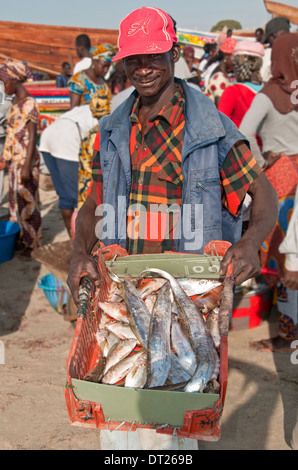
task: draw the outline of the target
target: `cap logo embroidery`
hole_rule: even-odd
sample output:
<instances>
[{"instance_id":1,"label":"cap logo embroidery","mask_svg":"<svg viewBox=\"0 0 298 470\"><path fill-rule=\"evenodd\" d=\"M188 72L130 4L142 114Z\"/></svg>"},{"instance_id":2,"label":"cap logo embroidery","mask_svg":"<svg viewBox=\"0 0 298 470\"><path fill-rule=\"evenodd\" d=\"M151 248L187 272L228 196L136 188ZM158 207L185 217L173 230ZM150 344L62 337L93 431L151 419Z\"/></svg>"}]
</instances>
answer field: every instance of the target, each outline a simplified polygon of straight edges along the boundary
<instances>
[{"instance_id":1,"label":"cap logo embroidery","mask_svg":"<svg viewBox=\"0 0 298 470\"><path fill-rule=\"evenodd\" d=\"M139 22L133 23L128 31L128 36L131 36L142 30L145 33L143 34L148 34L148 25L151 19L152 18L148 18Z\"/></svg>"},{"instance_id":2,"label":"cap logo embroidery","mask_svg":"<svg viewBox=\"0 0 298 470\"><path fill-rule=\"evenodd\" d=\"M158 45L154 43L152 44L147 47L148 52L149 51L154 51L158 49L162 49L158 46L156 46Z\"/></svg>"}]
</instances>

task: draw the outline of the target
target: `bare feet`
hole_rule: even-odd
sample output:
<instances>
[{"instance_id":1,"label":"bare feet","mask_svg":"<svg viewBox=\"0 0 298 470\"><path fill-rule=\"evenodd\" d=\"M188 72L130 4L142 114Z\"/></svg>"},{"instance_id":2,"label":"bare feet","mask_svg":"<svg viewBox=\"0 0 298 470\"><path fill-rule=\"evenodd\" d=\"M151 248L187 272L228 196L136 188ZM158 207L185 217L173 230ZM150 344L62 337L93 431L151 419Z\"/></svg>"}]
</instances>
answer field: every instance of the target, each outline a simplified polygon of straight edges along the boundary
<instances>
[{"instance_id":1,"label":"bare feet","mask_svg":"<svg viewBox=\"0 0 298 470\"><path fill-rule=\"evenodd\" d=\"M293 352L297 347L295 348L291 347L293 340L287 340L279 336L275 336L277 337L257 341L251 342L249 343L250 348L261 352Z\"/></svg>"}]
</instances>

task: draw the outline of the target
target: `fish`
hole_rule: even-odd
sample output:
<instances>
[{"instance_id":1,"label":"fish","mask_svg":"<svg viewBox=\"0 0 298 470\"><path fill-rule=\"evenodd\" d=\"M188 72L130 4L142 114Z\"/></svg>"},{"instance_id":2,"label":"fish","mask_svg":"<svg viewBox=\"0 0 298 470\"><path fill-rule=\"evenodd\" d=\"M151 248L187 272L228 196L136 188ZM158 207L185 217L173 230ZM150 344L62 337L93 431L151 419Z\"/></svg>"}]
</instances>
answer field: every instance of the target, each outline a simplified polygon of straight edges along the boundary
<instances>
[{"instance_id":1,"label":"fish","mask_svg":"<svg viewBox=\"0 0 298 470\"><path fill-rule=\"evenodd\" d=\"M142 388L145 386L147 378L146 355L145 353L139 357L135 364L126 376L124 385L125 387L136 388Z\"/></svg>"},{"instance_id":2,"label":"fish","mask_svg":"<svg viewBox=\"0 0 298 470\"><path fill-rule=\"evenodd\" d=\"M133 332L144 349L147 349L150 321L151 315L140 294L136 287L127 279L123 279L120 286L123 293L125 303L127 307L128 317L131 328Z\"/></svg>"},{"instance_id":3,"label":"fish","mask_svg":"<svg viewBox=\"0 0 298 470\"><path fill-rule=\"evenodd\" d=\"M171 317L171 309L170 286L169 282L165 282L160 289L152 312L149 330L147 354L147 377L146 388L162 386L167 379L171 364L171 348L170 339Z\"/></svg>"},{"instance_id":4,"label":"fish","mask_svg":"<svg viewBox=\"0 0 298 470\"><path fill-rule=\"evenodd\" d=\"M202 295L198 297L194 300L194 303L203 315L207 313L211 310L217 307L220 301L224 286L221 284L222 285L216 287Z\"/></svg>"},{"instance_id":5,"label":"fish","mask_svg":"<svg viewBox=\"0 0 298 470\"><path fill-rule=\"evenodd\" d=\"M201 295L207 292L216 287L218 287L223 283L215 280L202 279L186 278L178 278L177 280L186 293L189 297L196 295Z\"/></svg>"},{"instance_id":6,"label":"fish","mask_svg":"<svg viewBox=\"0 0 298 470\"><path fill-rule=\"evenodd\" d=\"M127 308L124 302L98 302L99 307L108 315L113 318L119 321L121 321L125 323L129 323L129 321L127 315Z\"/></svg>"},{"instance_id":7,"label":"fish","mask_svg":"<svg viewBox=\"0 0 298 470\"><path fill-rule=\"evenodd\" d=\"M142 348L140 351L130 355L120 361L109 369L104 375L100 381L104 384L111 384L111 385L115 384L124 378L129 372L135 364L139 358L145 352Z\"/></svg>"},{"instance_id":8,"label":"fish","mask_svg":"<svg viewBox=\"0 0 298 470\"><path fill-rule=\"evenodd\" d=\"M119 292L118 289L118 284L114 281L112 281L109 286L108 289L106 297L106 301L114 301L111 299L115 299L114 295L115 296L117 296Z\"/></svg>"},{"instance_id":9,"label":"fish","mask_svg":"<svg viewBox=\"0 0 298 470\"><path fill-rule=\"evenodd\" d=\"M106 329L111 332L115 334L118 338L123 339L137 339L129 324L126 324L122 322L118 321L112 321L106 324Z\"/></svg>"},{"instance_id":10,"label":"fish","mask_svg":"<svg viewBox=\"0 0 298 470\"><path fill-rule=\"evenodd\" d=\"M219 368L219 358L210 333L205 322L193 302L187 295L176 279L168 273L158 269L152 268L142 272L154 273L169 280L177 306L186 328L191 344L196 356L197 362L197 366L194 374L183 390L191 393L196 392L203 392L207 384Z\"/></svg>"},{"instance_id":11,"label":"fish","mask_svg":"<svg viewBox=\"0 0 298 470\"><path fill-rule=\"evenodd\" d=\"M140 294L143 299L147 297L149 295L159 290L163 285L166 281L165 279L150 279L144 281L139 285L138 290Z\"/></svg>"},{"instance_id":12,"label":"fish","mask_svg":"<svg viewBox=\"0 0 298 470\"><path fill-rule=\"evenodd\" d=\"M96 382L96 383L100 382L101 379L103 375L105 364L104 349L106 342L106 333L103 331L101 331L96 333L96 338L99 348L99 357L98 361L96 365L91 371L87 372L83 378L83 380L91 382Z\"/></svg>"},{"instance_id":13,"label":"fish","mask_svg":"<svg viewBox=\"0 0 298 470\"><path fill-rule=\"evenodd\" d=\"M99 383L101 381L104 371L105 363L105 359L102 353L99 358L98 362L95 367L84 376L83 380L91 382Z\"/></svg>"},{"instance_id":14,"label":"fish","mask_svg":"<svg viewBox=\"0 0 298 470\"><path fill-rule=\"evenodd\" d=\"M108 370L109 369L117 363L119 362L126 357L132 352L135 347L137 343L137 339L122 339L124 340L120 340L110 349L106 359L105 366L103 373L105 374Z\"/></svg>"},{"instance_id":15,"label":"fish","mask_svg":"<svg viewBox=\"0 0 298 470\"><path fill-rule=\"evenodd\" d=\"M220 345L221 338L219 328L219 310L218 308L214 308L207 316L206 323L207 327L208 327L214 342L216 348L218 348Z\"/></svg>"},{"instance_id":16,"label":"fish","mask_svg":"<svg viewBox=\"0 0 298 470\"><path fill-rule=\"evenodd\" d=\"M106 342L104 350L104 355L106 358L110 350L115 344L119 342L119 337L110 331L106 329L105 330L107 334L106 341Z\"/></svg>"},{"instance_id":17,"label":"fish","mask_svg":"<svg viewBox=\"0 0 298 470\"><path fill-rule=\"evenodd\" d=\"M220 383L215 379L211 379L213 380L209 381L205 389L204 388L204 393L219 393L220 389Z\"/></svg>"},{"instance_id":18,"label":"fish","mask_svg":"<svg viewBox=\"0 0 298 470\"><path fill-rule=\"evenodd\" d=\"M193 350L189 339L186 330L183 325L178 319L176 315L172 315L171 330L171 336L172 346L176 353L180 362L181 366L192 376L196 369L197 365L197 361L196 356Z\"/></svg>"},{"instance_id":19,"label":"fish","mask_svg":"<svg viewBox=\"0 0 298 470\"><path fill-rule=\"evenodd\" d=\"M172 382L170 383L175 384L184 383L182 382L188 383L191 378L191 374L190 374L182 367L180 362L179 359L176 354L172 351L171 356L171 365L168 376L167 381Z\"/></svg>"},{"instance_id":20,"label":"fish","mask_svg":"<svg viewBox=\"0 0 298 470\"><path fill-rule=\"evenodd\" d=\"M157 294L155 293L150 293L144 300L144 302L150 313L151 315L155 302L156 302Z\"/></svg>"}]
</instances>

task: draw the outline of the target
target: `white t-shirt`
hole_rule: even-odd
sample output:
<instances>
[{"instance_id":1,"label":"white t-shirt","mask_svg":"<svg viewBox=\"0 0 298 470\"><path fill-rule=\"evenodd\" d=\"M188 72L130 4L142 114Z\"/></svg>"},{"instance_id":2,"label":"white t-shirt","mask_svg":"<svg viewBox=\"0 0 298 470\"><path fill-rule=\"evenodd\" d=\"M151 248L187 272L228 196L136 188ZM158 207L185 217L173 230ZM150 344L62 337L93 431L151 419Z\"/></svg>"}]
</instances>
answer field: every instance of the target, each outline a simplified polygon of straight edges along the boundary
<instances>
[{"instance_id":1,"label":"white t-shirt","mask_svg":"<svg viewBox=\"0 0 298 470\"><path fill-rule=\"evenodd\" d=\"M175 77L182 79L188 79L192 77L192 75L189 69L188 65L183 57L180 57L177 63L175 63L175 74L174 72Z\"/></svg>"},{"instance_id":2,"label":"white t-shirt","mask_svg":"<svg viewBox=\"0 0 298 470\"><path fill-rule=\"evenodd\" d=\"M98 123L98 119L94 118L91 112L89 105L82 105L76 107L71 110L66 112L44 130L41 135L39 147L39 151L49 153L54 157L70 161L78 161L78 157L81 141L92 128Z\"/></svg>"},{"instance_id":3,"label":"white t-shirt","mask_svg":"<svg viewBox=\"0 0 298 470\"><path fill-rule=\"evenodd\" d=\"M262 79L263 83L267 83L271 77L271 56L272 48L268 47L266 49L265 47L262 66L260 72Z\"/></svg>"},{"instance_id":4,"label":"white t-shirt","mask_svg":"<svg viewBox=\"0 0 298 470\"><path fill-rule=\"evenodd\" d=\"M90 68L90 67L92 63L92 59L89 57L85 57L74 66L73 75L74 75L77 73L87 69Z\"/></svg>"}]
</instances>

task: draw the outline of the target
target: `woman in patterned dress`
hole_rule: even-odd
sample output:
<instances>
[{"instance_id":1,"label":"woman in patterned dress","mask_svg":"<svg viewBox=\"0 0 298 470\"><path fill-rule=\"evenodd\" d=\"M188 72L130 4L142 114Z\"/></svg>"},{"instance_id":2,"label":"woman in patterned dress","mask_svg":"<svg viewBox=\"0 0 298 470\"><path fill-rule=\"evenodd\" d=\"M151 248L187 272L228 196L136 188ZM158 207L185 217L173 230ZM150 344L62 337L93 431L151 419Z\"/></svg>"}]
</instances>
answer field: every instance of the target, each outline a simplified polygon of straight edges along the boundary
<instances>
[{"instance_id":1,"label":"woman in patterned dress","mask_svg":"<svg viewBox=\"0 0 298 470\"><path fill-rule=\"evenodd\" d=\"M20 243L23 249L21 256L30 256L33 249L42 245L42 230L38 187L39 181L39 155L36 145L36 134L39 115L35 100L28 92L23 84L31 76L31 70L26 63L12 59L7 59L0 71L0 79L4 84L6 95L14 95L13 103L7 116L7 134L4 148L3 157L9 164L9 199L10 221L19 224L21 228Z\"/></svg>"},{"instance_id":2,"label":"woman in patterned dress","mask_svg":"<svg viewBox=\"0 0 298 470\"><path fill-rule=\"evenodd\" d=\"M285 33L275 39L272 47L271 62L272 77L254 99L251 106L243 119L239 129L249 140L254 157L262 164L267 177L276 191L279 201L279 214L276 226L264 242L260 251L261 264L265 268L276 270L277 277L265 276L268 284L276 290L278 317L278 335L271 338L252 342L251 347L260 351L287 352L293 351L292 342L298 339L298 290L288 286L286 279L289 271L295 276L297 270L288 266L284 252L279 251L281 246L286 238L294 206L295 196L298 183L298 102L295 98L297 94L298 72L298 36L293 33ZM257 129L262 141L262 153L258 147L255 137Z\"/></svg>"},{"instance_id":3,"label":"woman in patterned dress","mask_svg":"<svg viewBox=\"0 0 298 470\"><path fill-rule=\"evenodd\" d=\"M218 66L214 69L210 77L204 93L207 96L218 106L221 97L224 91L228 86L232 84L231 76L233 69L233 55L234 49L237 43L237 40L229 37L225 39L221 46L219 46L219 50L218 57L220 61Z\"/></svg>"},{"instance_id":4,"label":"woman in patterned dress","mask_svg":"<svg viewBox=\"0 0 298 470\"><path fill-rule=\"evenodd\" d=\"M100 89L104 86L105 82L104 78L108 71L112 61L113 56L116 54L117 48L108 44L100 44L89 49L92 60L92 65L86 70L84 70L72 76L68 83L68 87L70 94L70 99L71 109L77 106L90 103L93 96L99 88Z\"/></svg>"}]
</instances>

